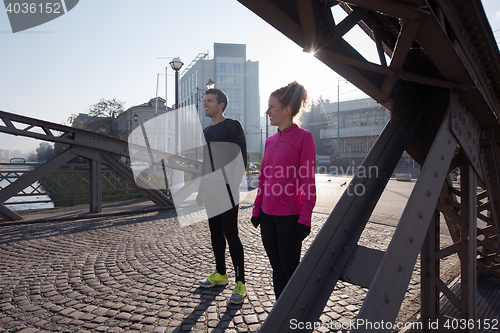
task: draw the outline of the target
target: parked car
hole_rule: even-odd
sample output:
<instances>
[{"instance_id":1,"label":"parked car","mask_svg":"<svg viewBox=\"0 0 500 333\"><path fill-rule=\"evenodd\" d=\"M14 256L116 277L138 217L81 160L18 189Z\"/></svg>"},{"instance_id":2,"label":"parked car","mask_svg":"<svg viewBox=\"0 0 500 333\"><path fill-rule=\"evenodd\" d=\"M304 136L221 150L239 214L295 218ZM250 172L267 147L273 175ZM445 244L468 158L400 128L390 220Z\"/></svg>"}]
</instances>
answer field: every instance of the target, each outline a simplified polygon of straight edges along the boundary
<instances>
[{"instance_id":1,"label":"parked car","mask_svg":"<svg viewBox=\"0 0 500 333\"><path fill-rule=\"evenodd\" d=\"M395 179L399 181L411 181L412 178L410 173L396 173L395 175Z\"/></svg>"},{"instance_id":2,"label":"parked car","mask_svg":"<svg viewBox=\"0 0 500 333\"><path fill-rule=\"evenodd\" d=\"M145 162L132 162L131 164L131 168L134 172L139 173L143 171L144 170L149 169L149 163Z\"/></svg>"}]
</instances>

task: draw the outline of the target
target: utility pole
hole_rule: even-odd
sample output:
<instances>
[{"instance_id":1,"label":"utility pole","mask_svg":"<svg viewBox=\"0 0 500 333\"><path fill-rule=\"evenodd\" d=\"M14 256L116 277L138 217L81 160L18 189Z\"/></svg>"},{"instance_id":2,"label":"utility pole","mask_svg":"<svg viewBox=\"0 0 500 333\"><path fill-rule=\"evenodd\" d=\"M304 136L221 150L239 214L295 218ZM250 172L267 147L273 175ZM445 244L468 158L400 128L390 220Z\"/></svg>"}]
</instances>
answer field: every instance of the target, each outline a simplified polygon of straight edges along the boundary
<instances>
[{"instance_id":1,"label":"utility pole","mask_svg":"<svg viewBox=\"0 0 500 333\"><path fill-rule=\"evenodd\" d=\"M338 76L338 109L337 116L338 120L337 125L337 145L338 149L337 162L337 166L340 170L341 160L340 149L340 96L339 98L340 94L339 91L341 90L339 88L340 76Z\"/></svg>"}]
</instances>

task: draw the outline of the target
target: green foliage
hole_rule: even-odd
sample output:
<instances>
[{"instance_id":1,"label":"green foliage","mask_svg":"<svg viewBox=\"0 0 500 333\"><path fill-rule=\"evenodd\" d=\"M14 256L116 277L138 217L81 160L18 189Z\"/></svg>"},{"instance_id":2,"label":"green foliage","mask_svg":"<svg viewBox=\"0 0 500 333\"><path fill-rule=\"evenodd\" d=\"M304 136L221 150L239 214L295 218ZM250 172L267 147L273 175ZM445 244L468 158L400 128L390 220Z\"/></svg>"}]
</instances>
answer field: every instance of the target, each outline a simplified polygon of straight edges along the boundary
<instances>
[{"instance_id":1,"label":"green foliage","mask_svg":"<svg viewBox=\"0 0 500 333\"><path fill-rule=\"evenodd\" d=\"M40 162L44 162L50 160L54 155L54 150L53 146L49 143L45 142L41 142L36 150L37 156L37 160Z\"/></svg>"},{"instance_id":2,"label":"green foliage","mask_svg":"<svg viewBox=\"0 0 500 333\"><path fill-rule=\"evenodd\" d=\"M124 112L124 103L115 99L109 100L101 99L100 102L90 106L88 111L88 115L84 114L77 115L73 114L68 119L74 128L79 128L115 137L120 137L120 131L118 128L118 124L117 117Z\"/></svg>"},{"instance_id":3,"label":"green foliage","mask_svg":"<svg viewBox=\"0 0 500 333\"><path fill-rule=\"evenodd\" d=\"M48 192L56 207L70 206L74 205L89 204L89 179L88 168L85 166L77 166L73 167L73 180L70 176L70 166L62 166L57 171L42 178L41 182ZM143 195L137 190L133 188L121 178L115 177L113 173L108 171L102 173L102 202L111 202L143 198Z\"/></svg>"}]
</instances>

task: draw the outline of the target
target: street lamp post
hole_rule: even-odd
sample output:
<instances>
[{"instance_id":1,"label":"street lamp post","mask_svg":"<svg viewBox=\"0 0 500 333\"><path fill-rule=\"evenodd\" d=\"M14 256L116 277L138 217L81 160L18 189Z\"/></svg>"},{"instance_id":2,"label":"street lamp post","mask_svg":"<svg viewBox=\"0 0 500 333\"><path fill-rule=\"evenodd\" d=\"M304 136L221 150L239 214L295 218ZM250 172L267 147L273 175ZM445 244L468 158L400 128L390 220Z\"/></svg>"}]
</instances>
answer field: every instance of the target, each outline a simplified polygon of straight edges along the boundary
<instances>
[{"instance_id":1,"label":"street lamp post","mask_svg":"<svg viewBox=\"0 0 500 333\"><path fill-rule=\"evenodd\" d=\"M169 63L171 67L175 72L175 155L180 155L180 121L179 98L179 71L182 67L183 63L178 56ZM173 187L182 188L184 184L184 175L182 171L178 170L172 170Z\"/></svg>"},{"instance_id":2,"label":"street lamp post","mask_svg":"<svg viewBox=\"0 0 500 333\"><path fill-rule=\"evenodd\" d=\"M139 126L138 125L138 115L136 114L134 114L133 118L135 123L135 127Z\"/></svg>"},{"instance_id":3,"label":"street lamp post","mask_svg":"<svg viewBox=\"0 0 500 333\"><path fill-rule=\"evenodd\" d=\"M338 152L337 165L338 169L340 169L341 161L340 162L341 157L340 150L341 152L340 145L340 101L339 84L340 76L338 76L338 97L337 120L337 144Z\"/></svg>"},{"instance_id":4,"label":"street lamp post","mask_svg":"<svg viewBox=\"0 0 500 333\"><path fill-rule=\"evenodd\" d=\"M182 68L183 64L179 57L175 57L170 63L171 67L175 72L175 109L177 110L176 114L175 129L175 143L176 141L175 148L175 153L178 154L180 149L179 144L180 143L179 136L180 117L178 116L180 115L179 108L179 70Z\"/></svg>"},{"instance_id":5,"label":"street lamp post","mask_svg":"<svg viewBox=\"0 0 500 333\"><path fill-rule=\"evenodd\" d=\"M206 85L207 87L207 89L213 89L215 86L215 82L211 79L210 78Z\"/></svg>"}]
</instances>

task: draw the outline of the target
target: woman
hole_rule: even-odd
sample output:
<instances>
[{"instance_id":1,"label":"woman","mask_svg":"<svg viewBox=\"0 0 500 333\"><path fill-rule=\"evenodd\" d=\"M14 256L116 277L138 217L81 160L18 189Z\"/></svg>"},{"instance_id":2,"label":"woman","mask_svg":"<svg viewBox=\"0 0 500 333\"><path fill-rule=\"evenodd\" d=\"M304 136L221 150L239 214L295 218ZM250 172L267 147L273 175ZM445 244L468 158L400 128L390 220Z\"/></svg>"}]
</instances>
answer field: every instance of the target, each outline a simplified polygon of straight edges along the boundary
<instances>
[{"instance_id":1,"label":"woman","mask_svg":"<svg viewBox=\"0 0 500 333\"><path fill-rule=\"evenodd\" d=\"M286 86L276 90L271 94L267 112L271 125L278 127L278 132L267 139L265 145L265 151L259 176L259 186L251 220L256 228L260 223L262 240L273 270L273 281L275 294L278 299L299 263L301 251L302 241L310 234L312 211L316 201L315 174L315 143L311 133L298 127L293 120L305 105L307 100L307 92L303 86L294 81Z\"/></svg>"}]
</instances>

